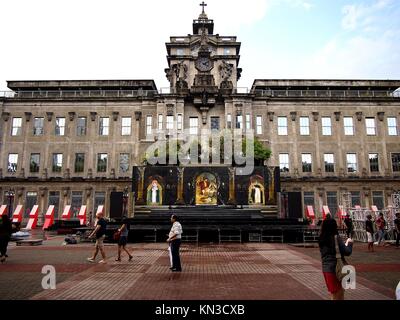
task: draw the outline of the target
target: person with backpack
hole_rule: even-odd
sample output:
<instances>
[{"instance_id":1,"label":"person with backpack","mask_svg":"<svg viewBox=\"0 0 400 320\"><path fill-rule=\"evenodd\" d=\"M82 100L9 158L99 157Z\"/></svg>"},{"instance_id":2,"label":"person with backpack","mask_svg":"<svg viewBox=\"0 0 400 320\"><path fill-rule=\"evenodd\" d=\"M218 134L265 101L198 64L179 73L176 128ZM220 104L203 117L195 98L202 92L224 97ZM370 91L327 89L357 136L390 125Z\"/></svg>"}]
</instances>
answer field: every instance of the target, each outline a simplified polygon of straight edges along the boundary
<instances>
[{"instance_id":1,"label":"person with backpack","mask_svg":"<svg viewBox=\"0 0 400 320\"><path fill-rule=\"evenodd\" d=\"M347 238L352 238L354 227L353 228L353 223L352 219L349 212L348 214L347 212L345 219L344 218L344 223L346 227L346 232Z\"/></svg>"},{"instance_id":2,"label":"person with backpack","mask_svg":"<svg viewBox=\"0 0 400 320\"><path fill-rule=\"evenodd\" d=\"M100 212L96 214L97 219L96 226L92 233L88 237L91 238L95 237L96 239L95 250L92 257L86 259L90 262L95 262L96 257L99 251L101 251L100 252L102 256L102 260L99 261L99 263L106 263L106 256L105 254L103 242L105 238L106 231L106 227L107 223L104 217L102 212Z\"/></svg>"},{"instance_id":3,"label":"person with backpack","mask_svg":"<svg viewBox=\"0 0 400 320\"><path fill-rule=\"evenodd\" d=\"M336 220L331 218L330 214L326 214L326 219L322 222L320 231L319 240L318 240L322 264L322 268L324 279L332 300L344 300L344 290L341 281L338 277L336 267L337 269L338 259L344 260L344 256L349 256L352 252L353 242L351 238L348 239L345 244L339 235ZM341 256L337 259L337 254ZM339 252L337 252L336 247L337 247Z\"/></svg>"},{"instance_id":4,"label":"person with backpack","mask_svg":"<svg viewBox=\"0 0 400 320\"><path fill-rule=\"evenodd\" d=\"M375 223L376 223L378 239L376 244L379 245L383 241L384 243L385 239L385 228L386 222L384 218L383 213L380 213L378 218Z\"/></svg>"}]
</instances>

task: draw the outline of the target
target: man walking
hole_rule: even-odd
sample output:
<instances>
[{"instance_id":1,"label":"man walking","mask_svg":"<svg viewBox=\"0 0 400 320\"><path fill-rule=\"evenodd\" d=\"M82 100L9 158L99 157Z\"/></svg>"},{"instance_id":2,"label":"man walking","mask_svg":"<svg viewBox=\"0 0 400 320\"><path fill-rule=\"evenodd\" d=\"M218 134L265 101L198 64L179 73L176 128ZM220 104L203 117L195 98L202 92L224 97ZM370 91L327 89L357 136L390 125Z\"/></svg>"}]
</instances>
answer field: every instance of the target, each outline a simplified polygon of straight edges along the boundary
<instances>
[{"instance_id":1,"label":"man walking","mask_svg":"<svg viewBox=\"0 0 400 320\"><path fill-rule=\"evenodd\" d=\"M396 248L399 248L400 236L400 213L396 213L396 219L394 221L394 232L396 243Z\"/></svg>"},{"instance_id":2,"label":"man walking","mask_svg":"<svg viewBox=\"0 0 400 320\"><path fill-rule=\"evenodd\" d=\"M94 230L89 236L89 238L97 237L96 238L95 250L92 257L87 259L90 262L95 262L96 257L99 251L101 251L100 252L102 256L102 260L99 261L99 263L106 263L106 256L105 254L103 242L105 237L106 230L106 226L107 224L103 216L103 213L98 213L96 214L97 220L96 226Z\"/></svg>"},{"instance_id":3,"label":"man walking","mask_svg":"<svg viewBox=\"0 0 400 320\"><path fill-rule=\"evenodd\" d=\"M171 252L172 258L172 266L170 269L174 272L181 272L182 270L181 266L179 250L181 243L182 227L180 223L178 222L178 218L174 213L171 217L172 228L171 229L167 241L170 245Z\"/></svg>"}]
</instances>

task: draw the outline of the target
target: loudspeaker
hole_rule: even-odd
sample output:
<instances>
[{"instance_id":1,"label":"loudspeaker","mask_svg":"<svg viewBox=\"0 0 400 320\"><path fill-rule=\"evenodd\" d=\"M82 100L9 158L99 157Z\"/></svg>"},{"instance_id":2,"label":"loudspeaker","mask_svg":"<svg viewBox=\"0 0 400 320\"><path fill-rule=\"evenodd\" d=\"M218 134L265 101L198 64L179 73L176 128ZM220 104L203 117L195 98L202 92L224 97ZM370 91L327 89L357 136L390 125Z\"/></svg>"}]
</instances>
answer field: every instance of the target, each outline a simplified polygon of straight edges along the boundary
<instances>
[{"instance_id":1,"label":"loudspeaker","mask_svg":"<svg viewBox=\"0 0 400 320\"><path fill-rule=\"evenodd\" d=\"M303 217L302 208L302 196L301 192L288 192L288 217L291 218L301 218Z\"/></svg>"},{"instance_id":2,"label":"loudspeaker","mask_svg":"<svg viewBox=\"0 0 400 320\"><path fill-rule=\"evenodd\" d=\"M110 197L110 218L121 218L123 214L123 192L111 192Z\"/></svg>"}]
</instances>

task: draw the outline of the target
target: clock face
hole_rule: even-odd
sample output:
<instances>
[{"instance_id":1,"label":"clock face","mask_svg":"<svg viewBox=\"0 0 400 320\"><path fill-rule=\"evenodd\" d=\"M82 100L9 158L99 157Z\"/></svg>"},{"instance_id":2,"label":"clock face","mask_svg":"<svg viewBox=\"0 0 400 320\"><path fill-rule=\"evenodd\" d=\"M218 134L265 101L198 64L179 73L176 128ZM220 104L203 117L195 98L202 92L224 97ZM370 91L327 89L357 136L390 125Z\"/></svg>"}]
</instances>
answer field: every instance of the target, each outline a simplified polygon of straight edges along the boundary
<instances>
[{"instance_id":1,"label":"clock face","mask_svg":"<svg viewBox=\"0 0 400 320\"><path fill-rule=\"evenodd\" d=\"M213 68L213 66L212 61L207 57L199 57L196 61L196 68L200 71L204 71L202 72L209 71Z\"/></svg>"}]
</instances>

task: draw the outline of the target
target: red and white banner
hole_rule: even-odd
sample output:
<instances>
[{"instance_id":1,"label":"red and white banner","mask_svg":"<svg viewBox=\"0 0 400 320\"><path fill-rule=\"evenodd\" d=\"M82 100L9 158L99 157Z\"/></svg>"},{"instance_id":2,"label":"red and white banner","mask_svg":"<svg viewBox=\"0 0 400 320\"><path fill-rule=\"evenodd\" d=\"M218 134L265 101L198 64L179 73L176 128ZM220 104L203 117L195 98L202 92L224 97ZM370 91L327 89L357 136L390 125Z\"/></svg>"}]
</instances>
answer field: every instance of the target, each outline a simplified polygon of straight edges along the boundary
<instances>
[{"instance_id":1,"label":"red and white banner","mask_svg":"<svg viewBox=\"0 0 400 320\"><path fill-rule=\"evenodd\" d=\"M12 222L15 223L19 222L20 223L22 222L23 216L23 206L18 204L13 214Z\"/></svg>"},{"instance_id":2,"label":"red and white banner","mask_svg":"<svg viewBox=\"0 0 400 320\"><path fill-rule=\"evenodd\" d=\"M53 225L54 221L54 205L50 205L45 215L45 222L42 229L44 230L47 229Z\"/></svg>"},{"instance_id":3,"label":"red and white banner","mask_svg":"<svg viewBox=\"0 0 400 320\"><path fill-rule=\"evenodd\" d=\"M7 214L7 205L1 205L0 210L0 216L1 216L5 214Z\"/></svg>"},{"instance_id":4,"label":"red and white banner","mask_svg":"<svg viewBox=\"0 0 400 320\"><path fill-rule=\"evenodd\" d=\"M69 220L71 217L71 205L66 205L62 214L62 219L65 220Z\"/></svg>"},{"instance_id":5,"label":"red and white banner","mask_svg":"<svg viewBox=\"0 0 400 320\"><path fill-rule=\"evenodd\" d=\"M78 217L80 221L81 226L82 225L86 225L86 205L82 205L78 214Z\"/></svg>"},{"instance_id":6,"label":"red and white banner","mask_svg":"<svg viewBox=\"0 0 400 320\"><path fill-rule=\"evenodd\" d=\"M36 228L37 223L38 219L38 209L39 209L38 205L34 205L32 208L31 213L30 211L28 223L26 227L27 230L30 230Z\"/></svg>"}]
</instances>

